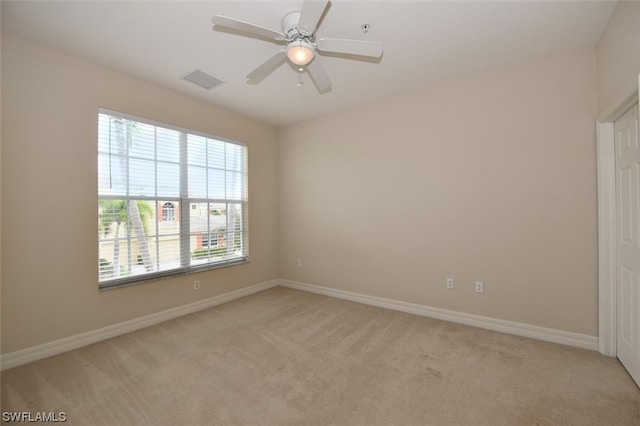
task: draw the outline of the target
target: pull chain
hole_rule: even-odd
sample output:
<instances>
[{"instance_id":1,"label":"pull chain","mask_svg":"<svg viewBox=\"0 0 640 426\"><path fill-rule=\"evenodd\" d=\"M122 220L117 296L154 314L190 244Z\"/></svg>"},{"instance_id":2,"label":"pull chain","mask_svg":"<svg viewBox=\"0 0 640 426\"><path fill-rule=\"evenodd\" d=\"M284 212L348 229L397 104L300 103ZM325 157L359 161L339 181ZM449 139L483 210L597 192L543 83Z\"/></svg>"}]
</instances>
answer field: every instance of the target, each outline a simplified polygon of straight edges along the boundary
<instances>
[{"instance_id":1,"label":"pull chain","mask_svg":"<svg viewBox=\"0 0 640 426\"><path fill-rule=\"evenodd\" d=\"M297 87L302 87L303 83L304 83L301 78L301 76L303 69L301 66L298 70L299 72L298 77L298 82Z\"/></svg>"}]
</instances>

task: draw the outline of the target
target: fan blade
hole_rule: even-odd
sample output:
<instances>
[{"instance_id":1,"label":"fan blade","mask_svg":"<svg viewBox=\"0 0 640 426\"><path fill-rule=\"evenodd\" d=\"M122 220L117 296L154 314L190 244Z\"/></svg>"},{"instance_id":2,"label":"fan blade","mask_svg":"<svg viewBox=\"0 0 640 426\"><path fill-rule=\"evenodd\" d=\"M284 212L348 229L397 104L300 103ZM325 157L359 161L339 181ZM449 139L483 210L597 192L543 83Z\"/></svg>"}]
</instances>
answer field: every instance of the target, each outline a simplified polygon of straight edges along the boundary
<instances>
[{"instance_id":1,"label":"fan blade","mask_svg":"<svg viewBox=\"0 0 640 426\"><path fill-rule=\"evenodd\" d=\"M275 54L261 65L249 74L247 76L248 79L253 82L258 82L262 80L270 74L277 68L281 65L286 61L286 54L285 50L281 50Z\"/></svg>"},{"instance_id":2,"label":"fan blade","mask_svg":"<svg viewBox=\"0 0 640 426\"><path fill-rule=\"evenodd\" d=\"M248 33L257 36L278 41L286 40L286 36L280 32L232 18L219 15L215 15L212 19L214 26L220 26Z\"/></svg>"},{"instance_id":3,"label":"fan blade","mask_svg":"<svg viewBox=\"0 0 640 426\"><path fill-rule=\"evenodd\" d=\"M324 92L330 89L332 85L332 83L320 62L317 56L307 65L307 69L317 88L319 92Z\"/></svg>"},{"instance_id":4,"label":"fan blade","mask_svg":"<svg viewBox=\"0 0 640 426\"><path fill-rule=\"evenodd\" d=\"M328 0L318 1L306 0L302 7L297 27L300 32L310 36L314 33L321 17L329 2Z\"/></svg>"},{"instance_id":5,"label":"fan blade","mask_svg":"<svg viewBox=\"0 0 640 426\"><path fill-rule=\"evenodd\" d=\"M355 40L343 39L324 38L317 41L317 49L324 52L337 53L374 57L380 57L383 52L383 44L380 42L376 42Z\"/></svg>"}]
</instances>

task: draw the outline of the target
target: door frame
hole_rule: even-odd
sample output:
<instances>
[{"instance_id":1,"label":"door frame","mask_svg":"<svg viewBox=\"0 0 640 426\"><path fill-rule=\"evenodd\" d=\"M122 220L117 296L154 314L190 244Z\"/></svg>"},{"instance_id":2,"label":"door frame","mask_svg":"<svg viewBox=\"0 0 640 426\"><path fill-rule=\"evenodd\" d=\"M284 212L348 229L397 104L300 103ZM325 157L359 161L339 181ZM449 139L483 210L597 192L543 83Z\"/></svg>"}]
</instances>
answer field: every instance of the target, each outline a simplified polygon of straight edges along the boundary
<instances>
[{"instance_id":1,"label":"door frame","mask_svg":"<svg viewBox=\"0 0 640 426\"><path fill-rule=\"evenodd\" d=\"M599 352L605 355L613 357L617 356L617 298L616 265L617 258L616 249L616 224L617 210L616 206L615 165L615 139L614 122L639 101L638 93L640 85L640 75L638 75L638 81L629 87L600 114L596 122L597 138L597 176L598 222L598 259L599 264L598 289L598 342Z\"/></svg>"}]
</instances>

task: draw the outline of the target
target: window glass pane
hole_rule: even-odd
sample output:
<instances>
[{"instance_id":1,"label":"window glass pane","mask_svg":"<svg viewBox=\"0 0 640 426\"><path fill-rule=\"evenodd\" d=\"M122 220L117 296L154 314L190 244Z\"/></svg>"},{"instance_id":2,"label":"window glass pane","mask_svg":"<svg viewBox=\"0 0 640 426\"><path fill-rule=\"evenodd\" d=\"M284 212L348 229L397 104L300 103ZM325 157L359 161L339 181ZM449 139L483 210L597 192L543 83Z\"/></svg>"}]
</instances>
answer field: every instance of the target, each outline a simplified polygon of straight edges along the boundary
<instances>
[{"instance_id":1,"label":"window glass pane","mask_svg":"<svg viewBox=\"0 0 640 426\"><path fill-rule=\"evenodd\" d=\"M226 153L226 168L230 170L240 171L242 168L242 163L244 155L244 147L234 144L227 144Z\"/></svg>"},{"instance_id":2,"label":"window glass pane","mask_svg":"<svg viewBox=\"0 0 640 426\"><path fill-rule=\"evenodd\" d=\"M228 211L227 218L227 227L229 231L233 231L240 232L243 230L242 209L242 203L229 203L227 210Z\"/></svg>"},{"instance_id":3,"label":"window glass pane","mask_svg":"<svg viewBox=\"0 0 640 426\"><path fill-rule=\"evenodd\" d=\"M138 195L151 196L155 195L155 162L144 160L130 159L130 187L129 191L130 195Z\"/></svg>"},{"instance_id":4,"label":"window glass pane","mask_svg":"<svg viewBox=\"0 0 640 426\"><path fill-rule=\"evenodd\" d=\"M191 214L190 218L191 248L191 265L198 265L214 261L219 261L225 258L226 254L226 245L225 241L226 233L226 204L222 203L193 203L190 210Z\"/></svg>"},{"instance_id":5,"label":"window glass pane","mask_svg":"<svg viewBox=\"0 0 640 426\"><path fill-rule=\"evenodd\" d=\"M100 280L116 279L128 276L144 274L155 270L155 259L152 242L155 231L153 221L155 210L149 202L141 200L118 200L100 199L99 204L99 262Z\"/></svg>"},{"instance_id":6,"label":"window glass pane","mask_svg":"<svg viewBox=\"0 0 640 426\"><path fill-rule=\"evenodd\" d=\"M209 169L208 180L208 194L209 198L214 199L224 199L226 191L225 186L225 172L222 170L213 169Z\"/></svg>"},{"instance_id":7,"label":"window glass pane","mask_svg":"<svg viewBox=\"0 0 640 426\"><path fill-rule=\"evenodd\" d=\"M159 263L159 270L164 271L173 269L177 269L181 267L180 254L180 237L178 233L173 235L168 235L159 237L158 244L158 250L160 262Z\"/></svg>"},{"instance_id":8,"label":"window glass pane","mask_svg":"<svg viewBox=\"0 0 640 426\"><path fill-rule=\"evenodd\" d=\"M111 131L111 121L110 116L103 114L99 114L98 119L98 152L110 152L112 148Z\"/></svg>"},{"instance_id":9,"label":"window glass pane","mask_svg":"<svg viewBox=\"0 0 640 426\"><path fill-rule=\"evenodd\" d=\"M241 200L242 196L242 174L238 172L226 172L226 197L224 198L235 200Z\"/></svg>"},{"instance_id":10,"label":"window glass pane","mask_svg":"<svg viewBox=\"0 0 640 426\"><path fill-rule=\"evenodd\" d=\"M181 268L180 255L180 225L180 204L176 201L161 201L157 202L156 206L158 213L157 220L154 220L157 230L158 238L153 242L155 243L154 250L156 250L158 259L158 270L163 271Z\"/></svg>"},{"instance_id":11,"label":"window glass pane","mask_svg":"<svg viewBox=\"0 0 640 426\"><path fill-rule=\"evenodd\" d=\"M227 205L227 234L226 238L227 244L227 254L230 256L240 256L242 253L243 244L242 242L243 238L242 227L242 208L241 204L231 203Z\"/></svg>"},{"instance_id":12,"label":"window glass pane","mask_svg":"<svg viewBox=\"0 0 640 426\"><path fill-rule=\"evenodd\" d=\"M131 275L138 275L156 271L156 253L154 249L154 245L156 230L154 223L155 211L154 203L142 200L129 200L127 205L130 226L131 246L130 262L129 269Z\"/></svg>"},{"instance_id":13,"label":"window glass pane","mask_svg":"<svg viewBox=\"0 0 640 426\"><path fill-rule=\"evenodd\" d=\"M222 233L226 232L227 223L226 208L226 204L222 203L210 203L209 208L210 213L209 222L209 232L215 232Z\"/></svg>"},{"instance_id":14,"label":"window glass pane","mask_svg":"<svg viewBox=\"0 0 640 426\"><path fill-rule=\"evenodd\" d=\"M158 174L158 195L170 197L175 197L179 196L180 186L180 173L179 164L157 162Z\"/></svg>"},{"instance_id":15,"label":"window glass pane","mask_svg":"<svg viewBox=\"0 0 640 426\"><path fill-rule=\"evenodd\" d=\"M103 154L99 154L98 159L98 178L99 192L102 194L126 195L126 180L122 173L121 164L122 158L114 155Z\"/></svg>"},{"instance_id":16,"label":"window glass pane","mask_svg":"<svg viewBox=\"0 0 640 426\"><path fill-rule=\"evenodd\" d=\"M193 217L202 217L206 218L208 214L208 203L204 202L192 202L190 205L189 214L190 212L190 217L193 222Z\"/></svg>"},{"instance_id":17,"label":"window glass pane","mask_svg":"<svg viewBox=\"0 0 640 426\"><path fill-rule=\"evenodd\" d=\"M187 140L188 164L195 165L206 166L206 138L200 136L192 135L188 135Z\"/></svg>"},{"instance_id":18,"label":"window glass pane","mask_svg":"<svg viewBox=\"0 0 640 426\"><path fill-rule=\"evenodd\" d=\"M207 189L206 168L202 167L190 166L188 168L188 176L189 188L188 193L189 197L198 198L206 198L207 193Z\"/></svg>"},{"instance_id":19,"label":"window glass pane","mask_svg":"<svg viewBox=\"0 0 640 426\"><path fill-rule=\"evenodd\" d=\"M126 140L129 150L129 155L133 157L140 158L155 159L155 126L128 120L125 123L126 133L125 131Z\"/></svg>"},{"instance_id":20,"label":"window glass pane","mask_svg":"<svg viewBox=\"0 0 640 426\"><path fill-rule=\"evenodd\" d=\"M190 213L190 265L201 265L208 262L208 253L209 241L208 234L209 216L208 203L204 202L198 203L191 203L189 211Z\"/></svg>"},{"instance_id":21,"label":"window glass pane","mask_svg":"<svg viewBox=\"0 0 640 426\"><path fill-rule=\"evenodd\" d=\"M175 234L179 235L180 231L180 204L176 201L157 201L157 208L158 214L156 222L158 229L158 235L164 235Z\"/></svg>"},{"instance_id":22,"label":"window glass pane","mask_svg":"<svg viewBox=\"0 0 640 426\"><path fill-rule=\"evenodd\" d=\"M178 131L157 127L157 159L160 161L172 162L178 164L179 162L180 133Z\"/></svg>"},{"instance_id":23,"label":"window glass pane","mask_svg":"<svg viewBox=\"0 0 640 426\"><path fill-rule=\"evenodd\" d=\"M225 165L225 143L217 140L209 139L207 140L208 146L208 166L214 168L220 169L224 169Z\"/></svg>"}]
</instances>

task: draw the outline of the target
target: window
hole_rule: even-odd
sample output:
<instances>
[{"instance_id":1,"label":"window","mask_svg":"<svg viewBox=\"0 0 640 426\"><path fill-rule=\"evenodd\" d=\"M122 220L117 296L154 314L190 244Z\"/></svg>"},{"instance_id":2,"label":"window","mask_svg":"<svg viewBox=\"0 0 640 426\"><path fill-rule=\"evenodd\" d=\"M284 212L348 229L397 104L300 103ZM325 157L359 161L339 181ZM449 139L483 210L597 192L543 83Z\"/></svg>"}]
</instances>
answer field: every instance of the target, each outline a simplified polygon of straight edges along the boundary
<instances>
[{"instance_id":1,"label":"window","mask_svg":"<svg viewBox=\"0 0 640 426\"><path fill-rule=\"evenodd\" d=\"M98 198L99 259L98 264L99 288L105 288L200 270L209 269L245 262L248 258L247 208L247 147L242 144L101 109L98 115Z\"/></svg>"},{"instance_id":2,"label":"window","mask_svg":"<svg viewBox=\"0 0 640 426\"><path fill-rule=\"evenodd\" d=\"M163 204L162 209L162 217L163 221L175 221L175 208L173 204L168 202Z\"/></svg>"},{"instance_id":3,"label":"window","mask_svg":"<svg viewBox=\"0 0 640 426\"><path fill-rule=\"evenodd\" d=\"M205 247L214 247L218 246L219 238L219 237L218 233L207 233L202 235L202 246Z\"/></svg>"}]
</instances>

